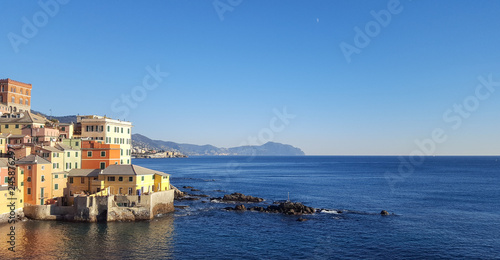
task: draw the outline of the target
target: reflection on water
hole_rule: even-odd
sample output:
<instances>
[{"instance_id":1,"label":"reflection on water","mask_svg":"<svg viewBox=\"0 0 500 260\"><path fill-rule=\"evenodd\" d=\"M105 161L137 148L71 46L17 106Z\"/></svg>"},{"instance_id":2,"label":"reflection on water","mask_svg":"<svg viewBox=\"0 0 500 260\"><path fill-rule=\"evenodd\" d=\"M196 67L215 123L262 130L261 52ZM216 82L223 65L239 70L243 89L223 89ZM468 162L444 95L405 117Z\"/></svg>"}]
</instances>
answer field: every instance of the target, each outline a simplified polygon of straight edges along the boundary
<instances>
[{"instance_id":1,"label":"reflection on water","mask_svg":"<svg viewBox=\"0 0 500 260\"><path fill-rule=\"evenodd\" d=\"M78 223L47 221L35 221L19 222L15 224L16 238L16 252L7 251L10 246L7 242L10 224L0 224L0 259L102 259L105 255L105 259L144 258L151 257L165 259L172 258L173 229L173 215L170 214L150 221L131 223L121 223L117 222L107 223Z\"/></svg>"}]
</instances>

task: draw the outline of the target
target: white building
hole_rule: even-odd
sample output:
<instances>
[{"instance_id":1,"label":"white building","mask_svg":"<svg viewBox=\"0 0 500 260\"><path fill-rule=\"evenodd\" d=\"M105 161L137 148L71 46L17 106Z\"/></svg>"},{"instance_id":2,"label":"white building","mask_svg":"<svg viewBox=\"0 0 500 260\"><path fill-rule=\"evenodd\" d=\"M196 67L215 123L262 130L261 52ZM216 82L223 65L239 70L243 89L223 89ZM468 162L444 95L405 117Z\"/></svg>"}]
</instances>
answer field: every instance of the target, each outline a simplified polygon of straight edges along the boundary
<instances>
[{"instance_id":1,"label":"white building","mask_svg":"<svg viewBox=\"0 0 500 260\"><path fill-rule=\"evenodd\" d=\"M101 116L91 115L89 116L77 116L77 122L81 124L81 137L99 141L106 144L119 144L121 149L120 164L131 164L132 142L131 136L132 134L132 122L117 120Z\"/></svg>"}]
</instances>

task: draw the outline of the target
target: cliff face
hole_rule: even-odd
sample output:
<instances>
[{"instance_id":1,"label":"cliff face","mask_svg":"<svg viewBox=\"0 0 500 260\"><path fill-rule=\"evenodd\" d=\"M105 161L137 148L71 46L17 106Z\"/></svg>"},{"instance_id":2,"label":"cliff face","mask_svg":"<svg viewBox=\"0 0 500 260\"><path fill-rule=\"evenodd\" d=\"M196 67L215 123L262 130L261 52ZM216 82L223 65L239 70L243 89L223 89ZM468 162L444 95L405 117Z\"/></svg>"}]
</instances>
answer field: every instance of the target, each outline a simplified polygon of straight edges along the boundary
<instances>
[{"instance_id":1,"label":"cliff face","mask_svg":"<svg viewBox=\"0 0 500 260\"><path fill-rule=\"evenodd\" d=\"M210 145L205 145L181 144L159 140L153 140L141 134L132 134L132 143L134 147L153 149L168 151L175 151L190 156L217 156L222 155L245 156L305 156L304 152L299 148L284 144L271 142L258 146L244 146L229 148L220 148Z\"/></svg>"}]
</instances>

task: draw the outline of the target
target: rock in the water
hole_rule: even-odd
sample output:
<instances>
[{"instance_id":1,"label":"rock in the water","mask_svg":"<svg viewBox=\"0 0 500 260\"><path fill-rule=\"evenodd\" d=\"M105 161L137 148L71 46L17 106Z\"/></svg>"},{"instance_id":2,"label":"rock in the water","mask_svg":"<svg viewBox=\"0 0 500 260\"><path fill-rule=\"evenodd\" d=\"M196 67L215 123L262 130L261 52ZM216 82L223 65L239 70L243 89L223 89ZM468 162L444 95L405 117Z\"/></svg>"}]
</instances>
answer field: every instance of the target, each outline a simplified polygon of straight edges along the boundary
<instances>
[{"instance_id":1,"label":"rock in the water","mask_svg":"<svg viewBox=\"0 0 500 260\"><path fill-rule=\"evenodd\" d=\"M257 197L249 196L239 193L234 193L229 195L223 195L225 196L221 199L224 201L245 202L261 202L265 200Z\"/></svg>"},{"instance_id":2,"label":"rock in the water","mask_svg":"<svg viewBox=\"0 0 500 260\"><path fill-rule=\"evenodd\" d=\"M199 191L201 190L197 189L192 188L191 191Z\"/></svg>"},{"instance_id":3,"label":"rock in the water","mask_svg":"<svg viewBox=\"0 0 500 260\"><path fill-rule=\"evenodd\" d=\"M386 210L382 210L380 214L383 216L386 216L390 214L386 211Z\"/></svg>"},{"instance_id":4,"label":"rock in the water","mask_svg":"<svg viewBox=\"0 0 500 260\"><path fill-rule=\"evenodd\" d=\"M302 222L308 221L308 219L302 218L298 218L297 221Z\"/></svg>"},{"instance_id":5,"label":"rock in the water","mask_svg":"<svg viewBox=\"0 0 500 260\"><path fill-rule=\"evenodd\" d=\"M285 202L283 202L277 205L270 205L266 210L266 212L275 213L280 213L292 215L312 214L316 212L315 208L305 206L301 203Z\"/></svg>"},{"instance_id":6,"label":"rock in the water","mask_svg":"<svg viewBox=\"0 0 500 260\"><path fill-rule=\"evenodd\" d=\"M183 186L184 189L194 189L194 187L190 186Z\"/></svg>"},{"instance_id":7,"label":"rock in the water","mask_svg":"<svg viewBox=\"0 0 500 260\"><path fill-rule=\"evenodd\" d=\"M240 211L245 211L246 209L245 205L237 205L235 208L235 210Z\"/></svg>"}]
</instances>

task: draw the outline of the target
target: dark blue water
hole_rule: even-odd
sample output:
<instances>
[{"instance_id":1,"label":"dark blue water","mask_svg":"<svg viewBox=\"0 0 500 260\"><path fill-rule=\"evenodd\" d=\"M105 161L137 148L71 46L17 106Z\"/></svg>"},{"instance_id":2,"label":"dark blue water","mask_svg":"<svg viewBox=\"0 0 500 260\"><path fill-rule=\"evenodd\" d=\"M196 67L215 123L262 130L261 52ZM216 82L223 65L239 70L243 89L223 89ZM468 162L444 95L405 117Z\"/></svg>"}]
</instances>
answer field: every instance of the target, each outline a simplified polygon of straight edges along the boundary
<instances>
[{"instance_id":1,"label":"dark blue water","mask_svg":"<svg viewBox=\"0 0 500 260\"><path fill-rule=\"evenodd\" d=\"M316 259L403 258L408 259L463 258L486 259L500 258L500 157L426 157L421 165L405 168L397 157L195 157L180 159L136 159L134 164L170 173L172 183L179 188L189 185L201 190L193 193L219 197L234 191L265 198L264 205L276 200L286 200L289 193L290 199L317 208L342 210L342 214L320 213L308 217L308 222L296 222L297 216L252 212L229 212L221 209L229 204L212 203L207 200L175 202L190 207L148 222L132 223L69 223L30 221L18 224L18 251L13 254L8 252L6 243L0 244L0 257L4 259L15 256L22 258L133 259L140 258L169 259L193 259L200 258L223 259ZM386 210L395 215L379 216L380 210ZM6 233L8 226L0 226L0 234Z\"/></svg>"}]
</instances>

